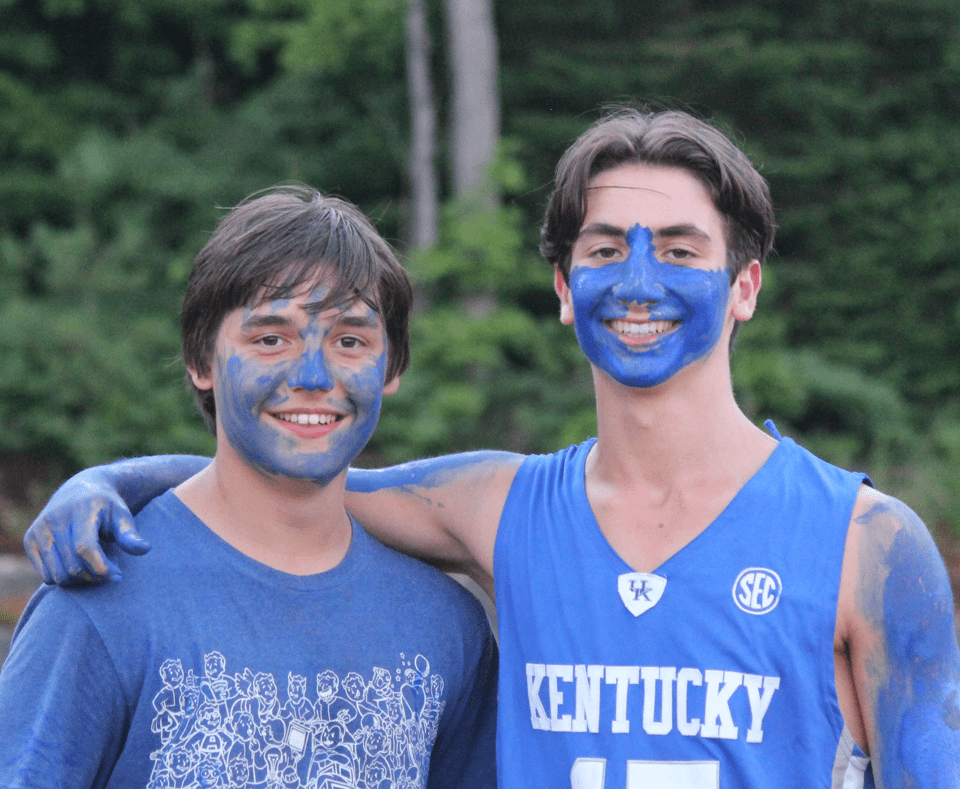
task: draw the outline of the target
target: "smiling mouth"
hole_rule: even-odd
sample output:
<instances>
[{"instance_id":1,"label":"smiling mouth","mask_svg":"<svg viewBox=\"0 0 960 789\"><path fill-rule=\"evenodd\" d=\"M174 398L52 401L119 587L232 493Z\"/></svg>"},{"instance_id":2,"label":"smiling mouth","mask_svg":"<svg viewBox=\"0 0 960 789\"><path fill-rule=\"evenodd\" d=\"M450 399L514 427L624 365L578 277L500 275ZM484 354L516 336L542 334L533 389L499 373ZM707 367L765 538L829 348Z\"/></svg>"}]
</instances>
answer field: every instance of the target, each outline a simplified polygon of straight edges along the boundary
<instances>
[{"instance_id":1,"label":"smiling mouth","mask_svg":"<svg viewBox=\"0 0 960 789\"><path fill-rule=\"evenodd\" d=\"M619 319L604 320L605 326L613 332L627 338L654 338L674 331L680 324L680 320L640 321L635 321Z\"/></svg>"},{"instance_id":2,"label":"smiling mouth","mask_svg":"<svg viewBox=\"0 0 960 789\"><path fill-rule=\"evenodd\" d=\"M277 419L294 425L307 426L315 426L328 425L342 420L344 416L331 413L302 412L300 413L276 413L271 415Z\"/></svg>"}]
</instances>

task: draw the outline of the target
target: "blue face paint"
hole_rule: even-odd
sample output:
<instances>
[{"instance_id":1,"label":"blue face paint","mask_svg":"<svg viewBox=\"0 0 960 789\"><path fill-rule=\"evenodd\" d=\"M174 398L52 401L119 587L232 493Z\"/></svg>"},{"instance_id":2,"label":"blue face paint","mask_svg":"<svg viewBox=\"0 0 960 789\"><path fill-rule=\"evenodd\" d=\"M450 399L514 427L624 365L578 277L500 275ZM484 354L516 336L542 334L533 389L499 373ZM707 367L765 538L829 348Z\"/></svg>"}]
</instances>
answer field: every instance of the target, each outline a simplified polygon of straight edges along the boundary
<instances>
[{"instance_id":1,"label":"blue face paint","mask_svg":"<svg viewBox=\"0 0 960 789\"><path fill-rule=\"evenodd\" d=\"M730 289L729 275L725 269L711 271L657 261L650 229L637 224L629 231L626 238L630 252L625 259L600 266L574 265L570 275L570 288L574 310L574 325L580 346L590 361L620 383L635 387L653 387L667 380L689 364L707 355L716 345L722 333ZM644 306L649 313L649 321L665 321L670 323L664 332L656 334L634 333L639 325L635 322L614 323L627 317L631 304Z\"/></svg>"},{"instance_id":2,"label":"blue face paint","mask_svg":"<svg viewBox=\"0 0 960 789\"><path fill-rule=\"evenodd\" d=\"M305 316L296 330L298 353L280 353L274 357L247 352L242 341L237 345L222 337L216 352L215 396L218 418L225 439L246 462L263 472L327 484L348 467L370 439L379 418L387 361L387 343L382 326L374 311L362 304L367 319L376 327L380 347L346 355L335 343L343 341L340 335L360 335L365 329L338 330L337 320L326 313ZM274 415L298 409L308 410L320 407L342 418L328 426L288 425ZM285 304L275 301L256 314L284 314ZM339 331L336 339L331 341L331 331ZM350 314L359 314L354 306Z\"/></svg>"}]
</instances>

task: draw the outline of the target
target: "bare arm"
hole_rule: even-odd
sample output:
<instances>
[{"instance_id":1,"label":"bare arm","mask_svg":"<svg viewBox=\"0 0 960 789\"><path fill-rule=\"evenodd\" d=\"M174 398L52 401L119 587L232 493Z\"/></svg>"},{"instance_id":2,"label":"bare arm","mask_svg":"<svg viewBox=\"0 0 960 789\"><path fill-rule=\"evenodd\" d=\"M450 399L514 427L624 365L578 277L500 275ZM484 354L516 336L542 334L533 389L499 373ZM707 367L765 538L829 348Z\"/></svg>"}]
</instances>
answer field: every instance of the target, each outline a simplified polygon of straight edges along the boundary
<instances>
[{"instance_id":1,"label":"bare arm","mask_svg":"<svg viewBox=\"0 0 960 789\"><path fill-rule=\"evenodd\" d=\"M502 509L514 475L524 456L503 452L473 452L424 460L376 471L350 469L346 502L350 511L373 534L388 545L448 570L470 576L492 596L493 546ZM25 536L25 547L40 576L49 584L120 577L117 569L100 548L100 540L115 540L122 549L133 554L144 554L150 547L135 531L132 516L150 500L203 469L210 460L191 456L163 456L128 460L85 470L66 482L51 499Z\"/></svg>"},{"instance_id":2,"label":"bare arm","mask_svg":"<svg viewBox=\"0 0 960 789\"><path fill-rule=\"evenodd\" d=\"M848 540L838 614L848 647L855 690L862 716L876 783L880 789L903 789L917 786L946 789L960 786L960 652L954 627L954 605L946 570L927 529L917 516L901 502L867 489L860 496Z\"/></svg>"},{"instance_id":3,"label":"bare arm","mask_svg":"<svg viewBox=\"0 0 960 789\"><path fill-rule=\"evenodd\" d=\"M493 556L497 528L510 485L524 456L506 452L483 451L452 455L417 461L381 470L350 470L347 482L347 508L367 530L391 547L429 562L447 571L462 573L471 577L492 596Z\"/></svg>"},{"instance_id":4,"label":"bare arm","mask_svg":"<svg viewBox=\"0 0 960 789\"><path fill-rule=\"evenodd\" d=\"M76 581L94 581L120 577L119 570L104 554L99 540L114 541L126 552L139 555L147 552L151 546L136 533L132 516L152 499L198 472L210 462L208 458L178 455L136 458L84 470L70 479L54 494L24 537L25 551L44 582L61 584Z\"/></svg>"}]
</instances>

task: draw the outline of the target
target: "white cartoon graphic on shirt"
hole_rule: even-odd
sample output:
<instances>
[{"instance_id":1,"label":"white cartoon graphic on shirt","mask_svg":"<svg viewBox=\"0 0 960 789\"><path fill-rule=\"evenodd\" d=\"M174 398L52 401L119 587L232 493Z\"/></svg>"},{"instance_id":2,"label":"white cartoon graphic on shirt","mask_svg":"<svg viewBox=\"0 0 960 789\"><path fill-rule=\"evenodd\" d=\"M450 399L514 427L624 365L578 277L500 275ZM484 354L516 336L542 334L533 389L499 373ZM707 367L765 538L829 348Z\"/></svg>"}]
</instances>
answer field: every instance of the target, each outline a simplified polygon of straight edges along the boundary
<instances>
[{"instance_id":1,"label":"white cartoon graphic on shirt","mask_svg":"<svg viewBox=\"0 0 960 789\"><path fill-rule=\"evenodd\" d=\"M354 671L341 678L330 669L316 675L315 700L310 699L307 676L287 674L285 700L281 700L274 675L245 668L239 674L228 674L225 656L215 651L205 654L200 678L177 659L165 660L158 671L164 687L153 697L155 716L150 729L159 736L160 747L150 755L154 765L147 789L400 789L411 789L425 785L430 755L443 709L444 682L422 654L409 661L402 653L395 672L375 666L369 681Z\"/></svg>"}]
</instances>

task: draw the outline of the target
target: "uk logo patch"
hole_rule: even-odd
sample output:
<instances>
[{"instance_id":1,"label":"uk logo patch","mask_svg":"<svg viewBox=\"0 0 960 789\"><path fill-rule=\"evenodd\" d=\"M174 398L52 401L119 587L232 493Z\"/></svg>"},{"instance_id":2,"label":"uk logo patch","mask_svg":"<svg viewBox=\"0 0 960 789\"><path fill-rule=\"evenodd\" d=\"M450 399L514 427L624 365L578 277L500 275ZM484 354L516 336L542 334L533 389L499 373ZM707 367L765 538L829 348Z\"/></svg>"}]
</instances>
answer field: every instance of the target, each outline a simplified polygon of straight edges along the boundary
<instances>
[{"instance_id":1,"label":"uk logo patch","mask_svg":"<svg viewBox=\"0 0 960 789\"><path fill-rule=\"evenodd\" d=\"M657 604L663 595L667 581L666 577L645 573L633 572L623 574L618 577L618 592L626 608L633 616L637 617Z\"/></svg>"},{"instance_id":2,"label":"uk logo patch","mask_svg":"<svg viewBox=\"0 0 960 789\"><path fill-rule=\"evenodd\" d=\"M743 570L737 577L734 583L732 592L734 601L741 610L749 614L758 615L766 614L773 610L779 602L783 589L781 579L777 573L767 568L752 567Z\"/></svg>"}]
</instances>

